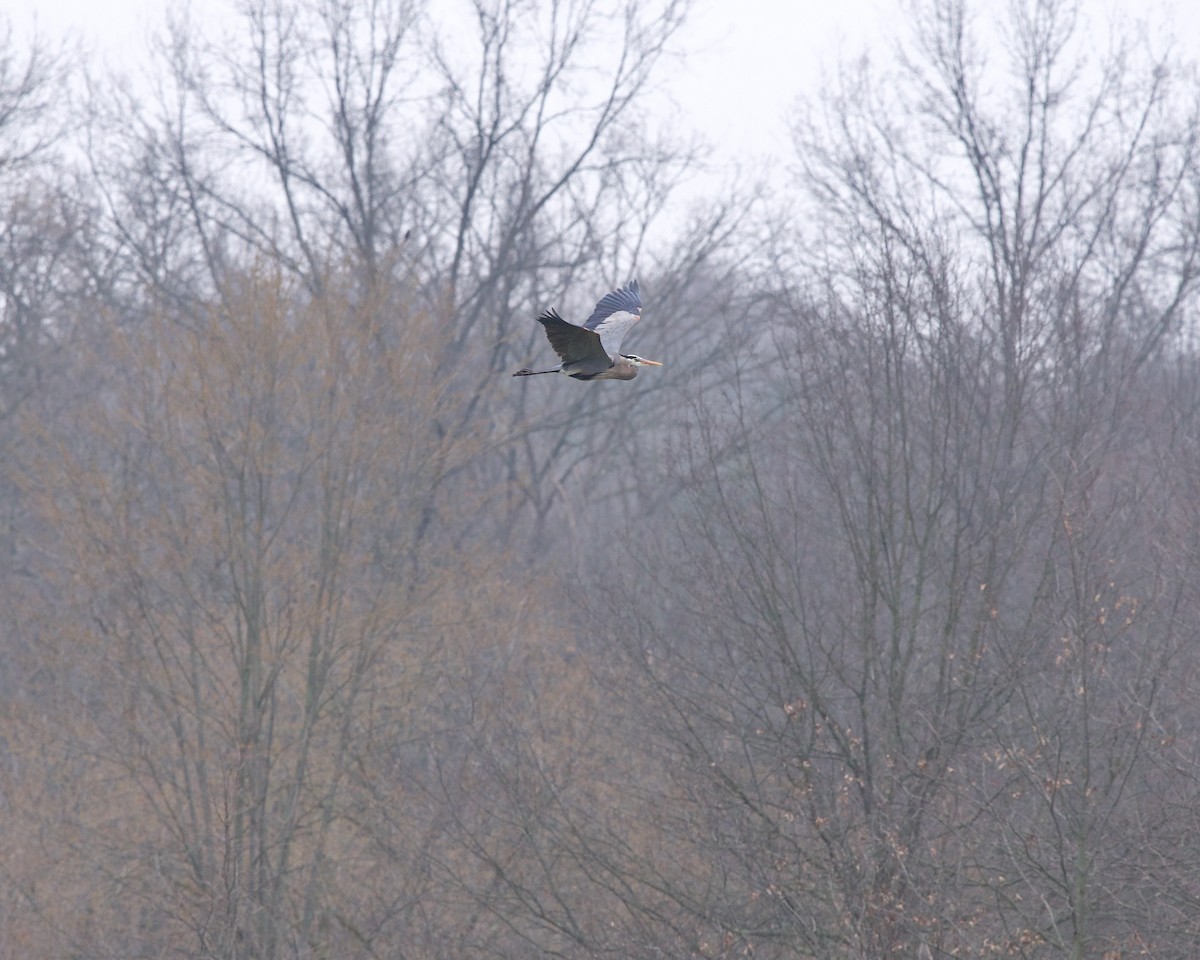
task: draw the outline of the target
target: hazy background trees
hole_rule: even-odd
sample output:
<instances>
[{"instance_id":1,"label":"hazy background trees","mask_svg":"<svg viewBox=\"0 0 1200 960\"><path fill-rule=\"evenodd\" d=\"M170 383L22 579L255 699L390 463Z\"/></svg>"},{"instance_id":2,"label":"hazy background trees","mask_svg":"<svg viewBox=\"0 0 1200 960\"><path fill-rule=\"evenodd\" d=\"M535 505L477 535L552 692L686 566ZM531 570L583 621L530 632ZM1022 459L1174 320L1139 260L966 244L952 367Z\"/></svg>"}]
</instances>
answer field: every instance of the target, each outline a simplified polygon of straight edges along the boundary
<instances>
[{"instance_id":1,"label":"hazy background trees","mask_svg":"<svg viewBox=\"0 0 1200 960\"><path fill-rule=\"evenodd\" d=\"M688 760L675 785L663 828L709 867L703 898L683 887L679 902L731 942L773 956L914 956L920 942L949 955L1182 955L1194 921L1162 905L1180 879L1148 836L1170 834L1173 849L1188 848L1188 829L1160 808L1163 764L1179 762L1171 735L1155 726L1191 696L1172 670L1194 630L1187 552L1175 552L1163 460L1174 440L1159 428L1160 388L1189 367L1197 243L1196 118L1191 75L1117 47L1106 59L1084 59L1068 7L1048 3L1013 9L1003 60L976 53L966 9L954 3L925 6L899 68L878 81L870 69L853 70L795 128L806 196L818 225L787 254L764 338L730 360L727 384L699 401L694 429L678 439L669 475L685 492L656 549L631 551L626 591L663 612L622 625L631 659L644 673L650 716Z\"/></svg>"},{"instance_id":2,"label":"hazy background trees","mask_svg":"<svg viewBox=\"0 0 1200 960\"><path fill-rule=\"evenodd\" d=\"M1200 926L1196 717L1197 410L1195 322L1200 200L1195 70L1131 31L1099 50L1066 2L1014 4L1002 18L951 0L916 4L896 57L844 66L822 96L796 109L794 190L786 207L739 183L690 207L680 198L704 151L644 111L681 38L689 4L469 3L452 12L404 2L252 0L223 22L197 22L180 7L156 50L150 84L66 69L71 58L42 40L27 49L8 36L0 62L1 432L5 526L0 926L11 956L815 957L989 956L1190 957ZM668 366L609 389L507 376L546 346L532 317L547 304L581 315L604 288L638 275L648 302L636 349Z\"/></svg>"}]
</instances>

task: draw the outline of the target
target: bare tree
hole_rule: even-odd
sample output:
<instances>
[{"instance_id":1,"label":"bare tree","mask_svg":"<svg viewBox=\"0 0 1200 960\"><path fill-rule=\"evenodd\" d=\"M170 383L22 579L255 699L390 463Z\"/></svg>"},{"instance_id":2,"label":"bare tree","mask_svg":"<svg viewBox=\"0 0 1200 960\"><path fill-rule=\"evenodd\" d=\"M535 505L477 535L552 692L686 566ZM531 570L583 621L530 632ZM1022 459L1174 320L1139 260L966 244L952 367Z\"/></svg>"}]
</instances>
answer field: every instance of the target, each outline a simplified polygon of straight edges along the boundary
<instances>
[{"instance_id":1,"label":"bare tree","mask_svg":"<svg viewBox=\"0 0 1200 960\"><path fill-rule=\"evenodd\" d=\"M7 178L36 161L56 144L65 129L66 117L61 107L66 73L64 52L35 34L31 39L24 54L18 52L25 46L15 34L11 19L0 18L0 175Z\"/></svg>"},{"instance_id":2,"label":"bare tree","mask_svg":"<svg viewBox=\"0 0 1200 960\"><path fill-rule=\"evenodd\" d=\"M82 293L66 274L64 263L70 259L83 215L77 200L51 182L48 168L39 166L59 141L67 118L59 103L65 95L66 77L62 53L34 35L23 58L18 53L18 40L9 21L0 21L0 211L0 240L5 248L0 276L0 420L7 420L34 379L38 352L53 332L54 320L62 320L61 302Z\"/></svg>"},{"instance_id":3,"label":"bare tree","mask_svg":"<svg viewBox=\"0 0 1200 960\"><path fill-rule=\"evenodd\" d=\"M440 439L428 432L438 406L451 401L421 361L422 315L416 311L389 348L380 350L381 300L349 296L312 302L269 273L247 275L231 288L200 326L165 318L97 337L95 358L124 373L68 418L44 426L34 492L54 544L44 554L55 607L40 617L55 638L35 651L40 669L56 680L60 728L89 774L120 785L117 795L78 807L60 839L112 900L95 923L109 935L196 956L282 956L350 948L367 908L352 886L366 880L354 866L373 843L355 810L364 801L360 781L389 772L398 743L418 744L437 727L438 704L426 700L460 651L453 638L475 617L456 570L475 578L482 563L448 563L416 546L429 488L473 448L469 436ZM393 897L418 897L423 872L390 873Z\"/></svg>"},{"instance_id":4,"label":"bare tree","mask_svg":"<svg viewBox=\"0 0 1200 960\"><path fill-rule=\"evenodd\" d=\"M691 366L717 348L716 321L735 299L728 287L748 258L734 243L754 206L752 191L731 195L689 217L671 206L677 187L696 165L699 148L659 131L640 114L656 74L668 64L689 4L672 0L650 6L554 0L545 4L481 3L425 15L408 3L255 2L240 9L237 29L220 36L180 15L162 44L157 95L147 105L106 86L98 90L90 152L120 250L139 275L186 308L207 302L247 252L279 264L316 294L328 269L358 269L366 282L388 276L444 319L436 334L450 344L440 374L471 400L459 409L463 420L439 425L447 435L488 425L496 456L472 463L471 480L487 480L507 510L489 513L488 535L509 540L524 522L531 538L560 520L569 478L588 459L617 494L624 489L609 447L629 455L606 415L614 395L570 393L557 405L544 404L540 391L516 390L503 376L545 347L533 318L550 303L572 314L588 309L601 288L639 273L651 296L650 319L689 324L689 353L676 349L671 363ZM682 240L653 255L645 240L670 217L686 224ZM625 403L626 423L640 405Z\"/></svg>"},{"instance_id":5,"label":"bare tree","mask_svg":"<svg viewBox=\"0 0 1200 960\"><path fill-rule=\"evenodd\" d=\"M730 358L732 378L698 405L673 458L673 480L686 487L663 552L625 554L620 609L644 612L623 624L647 684L629 706L661 731L678 763L663 792L688 812L662 813L662 831L695 848L704 873L659 884L712 942L769 956L911 956L921 944L949 953L1084 956L1146 942L1169 952L1192 927L1190 914L1171 924L1111 878L1149 875L1158 860L1137 854L1148 835L1129 785L1154 782L1166 757L1148 735L1193 612L1180 606L1181 554L1163 577L1163 504L1171 498L1157 470L1165 437L1145 430L1140 413L1160 403L1160 365L1187 340L1183 317L1196 298L1196 114L1185 72L1122 47L1099 65L1081 64L1071 7L1046 1L1010 11L1006 64L984 63L962 2L920 5L912 45L884 85L858 70L796 136L813 236L805 236L769 301L774 334ZM612 616L611 588L596 608Z\"/></svg>"}]
</instances>

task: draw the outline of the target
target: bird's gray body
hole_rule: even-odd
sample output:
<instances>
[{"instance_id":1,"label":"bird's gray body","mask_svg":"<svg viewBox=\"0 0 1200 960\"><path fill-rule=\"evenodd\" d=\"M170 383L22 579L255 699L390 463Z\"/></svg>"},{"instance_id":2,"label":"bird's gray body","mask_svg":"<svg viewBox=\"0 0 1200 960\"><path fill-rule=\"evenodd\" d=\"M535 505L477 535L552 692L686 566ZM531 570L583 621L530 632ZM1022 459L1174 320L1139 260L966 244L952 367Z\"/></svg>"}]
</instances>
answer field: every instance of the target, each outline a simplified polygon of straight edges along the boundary
<instances>
[{"instance_id":1,"label":"bird's gray body","mask_svg":"<svg viewBox=\"0 0 1200 960\"><path fill-rule=\"evenodd\" d=\"M513 376L525 376L558 372L579 380L634 379L638 366L661 366L658 362L646 360L635 355L619 353L619 349L628 330L640 320L642 305L637 280L609 293L599 300L587 321L581 326L565 321L553 308L546 311L536 318L542 324L550 344L562 361L560 367L551 370L535 371L524 369L517 371Z\"/></svg>"}]
</instances>

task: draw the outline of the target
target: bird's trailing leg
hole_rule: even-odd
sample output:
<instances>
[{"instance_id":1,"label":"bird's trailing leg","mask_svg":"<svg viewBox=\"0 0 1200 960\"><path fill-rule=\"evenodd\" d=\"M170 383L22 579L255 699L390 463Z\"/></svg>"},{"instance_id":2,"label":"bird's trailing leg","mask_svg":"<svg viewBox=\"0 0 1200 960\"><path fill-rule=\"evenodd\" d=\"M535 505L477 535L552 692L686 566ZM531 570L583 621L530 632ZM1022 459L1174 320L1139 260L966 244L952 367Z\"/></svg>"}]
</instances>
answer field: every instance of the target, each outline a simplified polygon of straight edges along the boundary
<instances>
[{"instance_id":1,"label":"bird's trailing leg","mask_svg":"<svg viewBox=\"0 0 1200 960\"><path fill-rule=\"evenodd\" d=\"M561 368L556 368L548 370L534 371L527 368L516 371L513 375L514 377L521 376L527 376L561 372Z\"/></svg>"}]
</instances>

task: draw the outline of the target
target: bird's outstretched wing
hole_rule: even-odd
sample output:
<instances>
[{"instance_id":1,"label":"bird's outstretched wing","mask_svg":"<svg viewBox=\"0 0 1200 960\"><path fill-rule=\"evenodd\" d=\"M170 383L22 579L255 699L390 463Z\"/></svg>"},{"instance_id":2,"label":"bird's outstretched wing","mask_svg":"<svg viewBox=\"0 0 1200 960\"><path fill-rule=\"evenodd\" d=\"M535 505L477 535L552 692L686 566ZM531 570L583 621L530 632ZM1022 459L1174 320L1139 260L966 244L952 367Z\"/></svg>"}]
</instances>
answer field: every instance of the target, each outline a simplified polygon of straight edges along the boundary
<instances>
[{"instance_id":1,"label":"bird's outstretched wing","mask_svg":"<svg viewBox=\"0 0 1200 960\"><path fill-rule=\"evenodd\" d=\"M642 307L638 282L634 279L625 286L608 293L598 301L591 315L582 327L598 334L603 349L609 357L616 359L623 340L628 331L640 318Z\"/></svg>"},{"instance_id":2,"label":"bird's outstretched wing","mask_svg":"<svg viewBox=\"0 0 1200 960\"><path fill-rule=\"evenodd\" d=\"M564 365L578 363L589 360L601 361L606 367L611 361L601 342L601 337L598 333L571 323L560 317L554 309L548 309L537 318L543 326L550 343Z\"/></svg>"}]
</instances>

